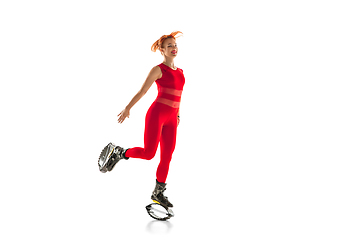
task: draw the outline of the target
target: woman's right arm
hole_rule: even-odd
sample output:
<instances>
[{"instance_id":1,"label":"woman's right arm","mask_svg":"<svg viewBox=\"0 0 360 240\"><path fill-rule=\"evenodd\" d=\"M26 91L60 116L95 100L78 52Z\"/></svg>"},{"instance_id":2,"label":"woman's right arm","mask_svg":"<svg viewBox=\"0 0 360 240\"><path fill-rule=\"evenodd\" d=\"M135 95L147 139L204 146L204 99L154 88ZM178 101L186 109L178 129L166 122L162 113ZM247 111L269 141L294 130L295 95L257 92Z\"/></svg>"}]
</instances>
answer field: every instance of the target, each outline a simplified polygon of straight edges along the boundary
<instances>
[{"instance_id":1,"label":"woman's right arm","mask_svg":"<svg viewBox=\"0 0 360 240\"><path fill-rule=\"evenodd\" d=\"M160 67L156 66L152 68L147 77L140 90L139 91L132 99L123 111L118 115L119 117L118 122L121 123L125 120L125 118L130 116L130 109L144 96L151 86L157 79L161 78L162 73Z\"/></svg>"}]
</instances>

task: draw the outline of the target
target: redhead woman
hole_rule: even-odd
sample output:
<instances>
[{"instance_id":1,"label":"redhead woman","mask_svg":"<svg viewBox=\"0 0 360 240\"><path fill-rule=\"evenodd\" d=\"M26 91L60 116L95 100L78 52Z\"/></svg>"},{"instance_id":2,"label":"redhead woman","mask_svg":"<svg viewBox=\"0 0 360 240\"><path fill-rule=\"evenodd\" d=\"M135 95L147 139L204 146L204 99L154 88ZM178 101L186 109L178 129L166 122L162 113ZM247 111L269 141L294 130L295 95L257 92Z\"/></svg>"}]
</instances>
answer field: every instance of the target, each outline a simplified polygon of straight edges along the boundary
<instances>
[{"instance_id":1,"label":"redhead woman","mask_svg":"<svg viewBox=\"0 0 360 240\"><path fill-rule=\"evenodd\" d=\"M118 116L118 122L121 123L130 116L130 110L146 93L155 81L159 92L157 97L148 110L145 119L144 147L137 147L126 149L116 146L111 143L104 149L102 155L105 150L105 157L99 160L99 165L100 171L104 172L111 171L117 162L122 159L137 158L151 160L155 155L160 141L160 162L157 169L156 176L156 185L151 197L154 202L157 202L166 207L174 207L164 194L169 167L176 144L177 127L180 121L180 113L179 109L182 92L185 81L183 70L175 66L174 60L178 53L178 49L176 41L176 35L183 32L177 31L168 35L164 35L152 45L151 50L155 52L159 50L164 57L164 61L151 69L145 81L137 94L131 100L125 108Z\"/></svg>"}]
</instances>

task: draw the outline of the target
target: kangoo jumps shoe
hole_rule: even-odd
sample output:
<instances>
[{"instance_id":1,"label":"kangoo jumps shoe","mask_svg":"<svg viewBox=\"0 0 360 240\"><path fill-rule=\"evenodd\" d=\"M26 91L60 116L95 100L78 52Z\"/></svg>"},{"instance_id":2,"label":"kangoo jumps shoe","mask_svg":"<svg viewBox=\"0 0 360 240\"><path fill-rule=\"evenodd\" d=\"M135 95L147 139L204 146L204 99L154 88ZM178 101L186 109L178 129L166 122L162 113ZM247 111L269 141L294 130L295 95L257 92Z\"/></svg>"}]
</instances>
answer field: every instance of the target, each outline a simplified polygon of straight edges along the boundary
<instances>
[{"instance_id":1,"label":"kangoo jumps shoe","mask_svg":"<svg viewBox=\"0 0 360 240\"><path fill-rule=\"evenodd\" d=\"M99 157L98 162L99 170L104 173L105 173L112 170L116 164L116 163L122 159L128 160L130 158L125 157L125 153L126 151L125 149L118 146L116 146L112 143L109 143L102 151Z\"/></svg>"},{"instance_id":2,"label":"kangoo jumps shoe","mask_svg":"<svg viewBox=\"0 0 360 240\"><path fill-rule=\"evenodd\" d=\"M158 203L166 208L173 207L173 205L169 202L167 197L163 195L163 194L166 189L166 183L161 183L156 180L156 185L151 197L151 198L154 202Z\"/></svg>"}]
</instances>

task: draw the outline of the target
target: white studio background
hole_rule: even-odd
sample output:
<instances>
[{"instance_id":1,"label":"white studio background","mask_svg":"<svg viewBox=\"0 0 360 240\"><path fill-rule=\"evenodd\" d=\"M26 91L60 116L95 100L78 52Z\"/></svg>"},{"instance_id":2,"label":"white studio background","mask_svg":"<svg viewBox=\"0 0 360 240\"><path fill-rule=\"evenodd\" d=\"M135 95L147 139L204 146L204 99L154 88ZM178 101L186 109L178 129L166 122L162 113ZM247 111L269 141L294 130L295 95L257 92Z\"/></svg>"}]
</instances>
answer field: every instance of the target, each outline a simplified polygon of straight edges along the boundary
<instances>
[{"instance_id":1,"label":"white studio background","mask_svg":"<svg viewBox=\"0 0 360 240\"><path fill-rule=\"evenodd\" d=\"M356 1L187 1L5 1L0 2L0 24L1 184L1 239L93 239L102 237L108 239L131 239L167 237L171 239L195 239L199 237L214 237L224 239L359 239L359 157L360 131L359 96L360 16ZM178 131L177 145L169 172L167 195L174 204L175 217L166 223L152 221L145 210L155 183L155 175L159 154L151 161L136 159L120 162L111 173L102 174L98 171L97 159L103 147L110 141L125 147L143 146L144 116L157 94L155 85L131 111L131 116L121 125L117 123L117 116L140 88L151 68L164 60L159 52L152 53L149 48L159 37L178 30L185 34L177 40L180 50L174 64L183 69L186 80L181 107L181 121Z\"/></svg>"}]
</instances>

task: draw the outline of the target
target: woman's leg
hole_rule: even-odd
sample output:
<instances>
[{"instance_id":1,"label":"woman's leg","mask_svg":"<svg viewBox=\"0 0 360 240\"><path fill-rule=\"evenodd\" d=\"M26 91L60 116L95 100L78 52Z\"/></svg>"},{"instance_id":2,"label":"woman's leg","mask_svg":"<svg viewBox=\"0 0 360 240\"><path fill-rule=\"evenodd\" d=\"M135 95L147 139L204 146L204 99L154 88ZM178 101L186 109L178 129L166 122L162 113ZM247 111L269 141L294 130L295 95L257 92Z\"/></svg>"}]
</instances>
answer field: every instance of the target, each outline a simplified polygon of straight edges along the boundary
<instances>
[{"instance_id":1,"label":"woman's leg","mask_svg":"<svg viewBox=\"0 0 360 240\"><path fill-rule=\"evenodd\" d=\"M161 183L165 183L166 181L169 169L170 162L172 158L172 155L175 149L176 142L177 128L177 121L176 114L177 113L173 114L169 120L163 127L160 139L160 147L161 153L160 158L160 162L158 166L156 175L157 177L157 181Z\"/></svg>"},{"instance_id":2,"label":"woman's leg","mask_svg":"<svg viewBox=\"0 0 360 240\"><path fill-rule=\"evenodd\" d=\"M173 205L164 194L165 187L166 185L166 181L169 169L170 162L174 151L176 142L177 124L177 110L176 113L164 124L161 135L160 142L161 155L160 156L160 162L158 166L156 177L157 177L156 186L151 197L151 199L158 202L162 205L168 207L173 207Z\"/></svg>"},{"instance_id":3,"label":"woman's leg","mask_svg":"<svg viewBox=\"0 0 360 240\"><path fill-rule=\"evenodd\" d=\"M157 103L153 103L149 109L146 115L145 121L144 142L144 148L138 147L128 149L125 154L125 157L135 158L139 158L143 159L150 160L155 156L158 145L159 144L162 127L164 120L164 115L161 104Z\"/></svg>"}]
</instances>

